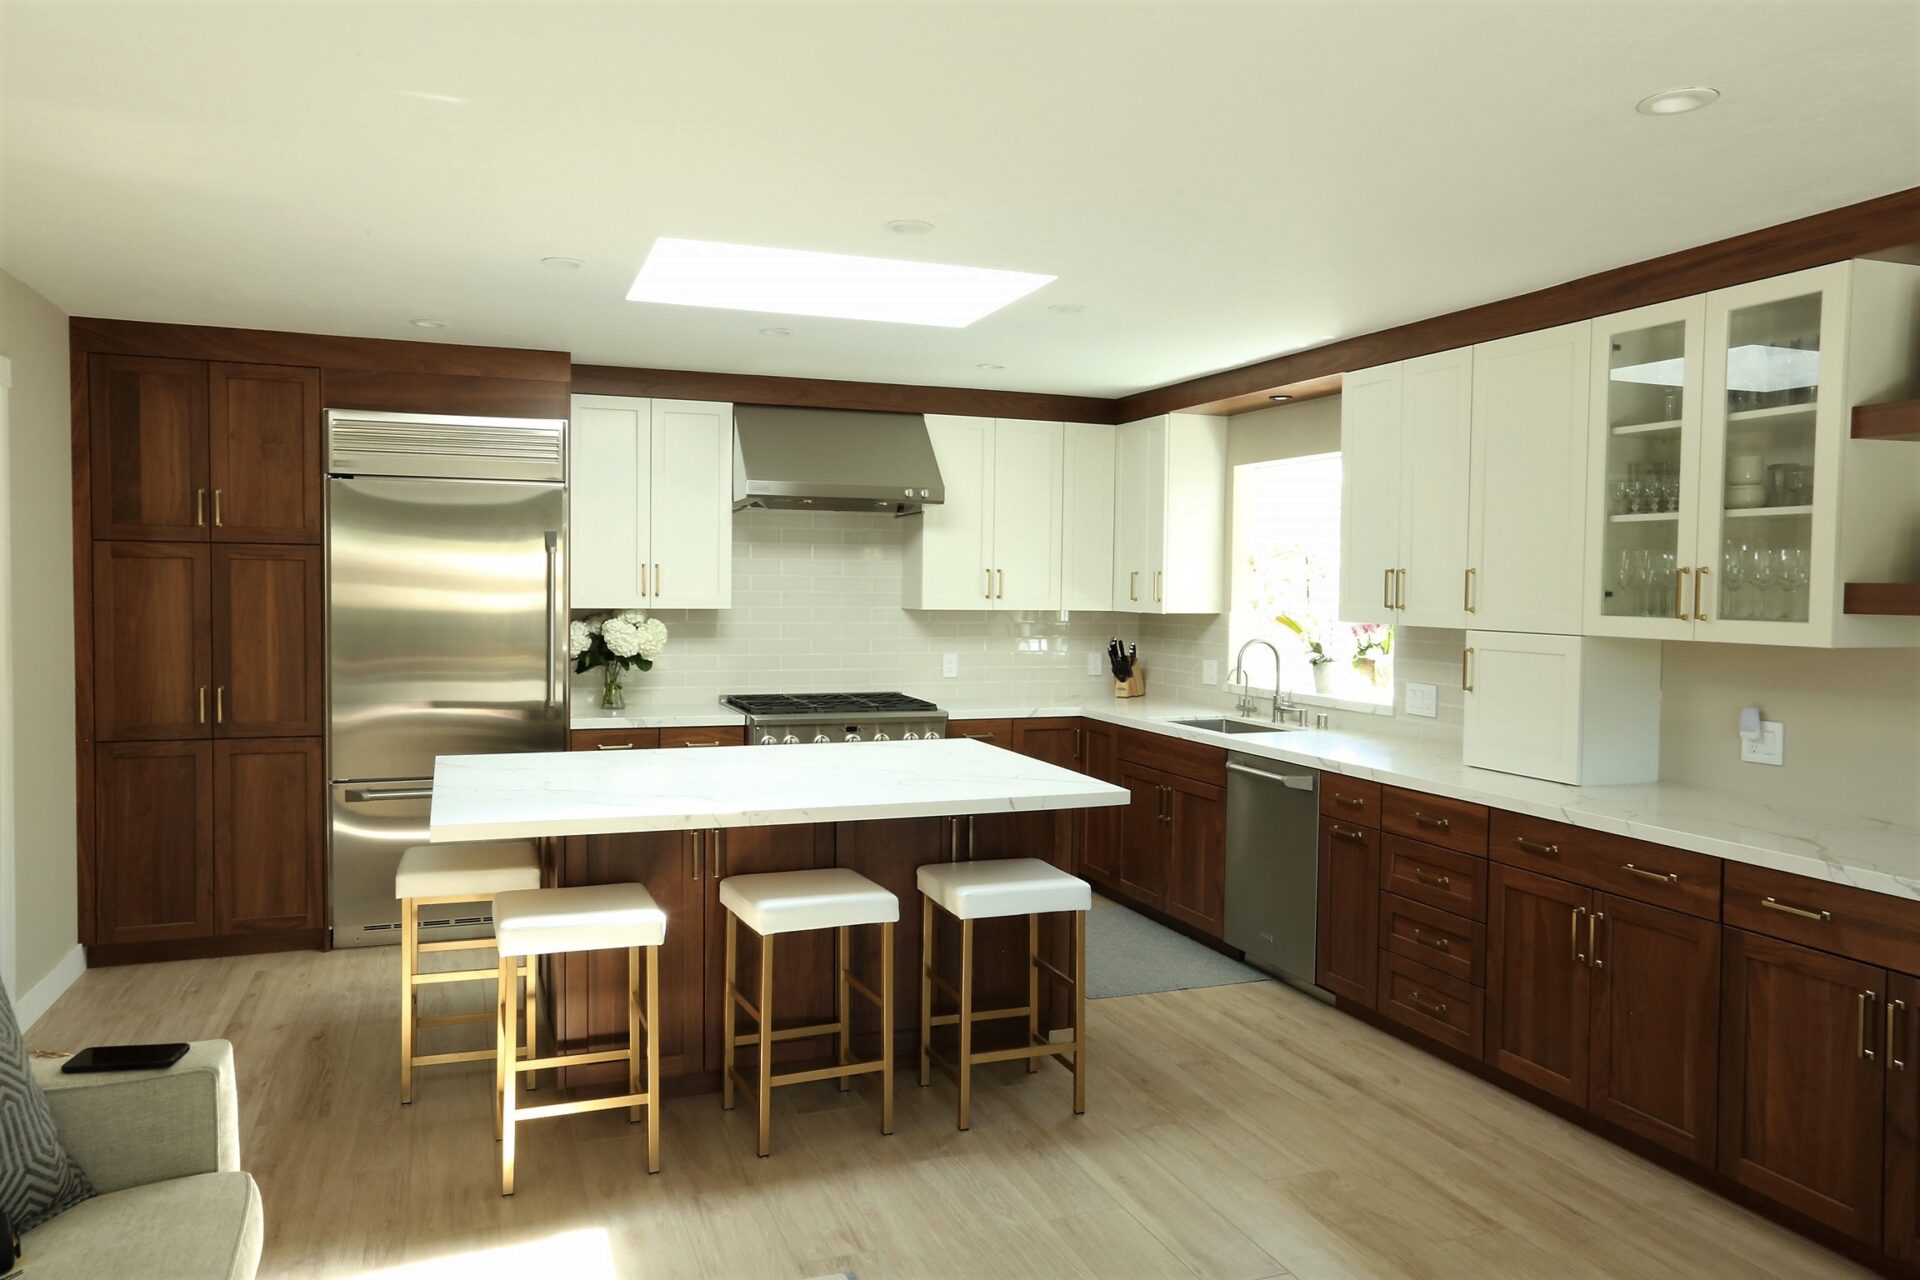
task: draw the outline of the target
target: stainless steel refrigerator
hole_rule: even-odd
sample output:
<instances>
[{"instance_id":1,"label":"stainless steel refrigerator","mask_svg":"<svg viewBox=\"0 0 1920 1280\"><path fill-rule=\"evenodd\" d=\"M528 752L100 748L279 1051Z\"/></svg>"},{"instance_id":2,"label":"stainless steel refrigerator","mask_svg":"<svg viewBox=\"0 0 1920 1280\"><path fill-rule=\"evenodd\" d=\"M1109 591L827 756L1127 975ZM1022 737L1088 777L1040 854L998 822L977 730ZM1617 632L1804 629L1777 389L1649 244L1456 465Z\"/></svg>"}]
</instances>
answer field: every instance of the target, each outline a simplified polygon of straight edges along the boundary
<instances>
[{"instance_id":1,"label":"stainless steel refrigerator","mask_svg":"<svg viewBox=\"0 0 1920 1280\"><path fill-rule=\"evenodd\" d=\"M333 411L327 413L330 851L333 942L341 948L399 941L394 872L403 849L427 842L431 774L439 755L564 750L567 738L566 421ZM430 913L443 937L472 933L477 915L458 910Z\"/></svg>"}]
</instances>

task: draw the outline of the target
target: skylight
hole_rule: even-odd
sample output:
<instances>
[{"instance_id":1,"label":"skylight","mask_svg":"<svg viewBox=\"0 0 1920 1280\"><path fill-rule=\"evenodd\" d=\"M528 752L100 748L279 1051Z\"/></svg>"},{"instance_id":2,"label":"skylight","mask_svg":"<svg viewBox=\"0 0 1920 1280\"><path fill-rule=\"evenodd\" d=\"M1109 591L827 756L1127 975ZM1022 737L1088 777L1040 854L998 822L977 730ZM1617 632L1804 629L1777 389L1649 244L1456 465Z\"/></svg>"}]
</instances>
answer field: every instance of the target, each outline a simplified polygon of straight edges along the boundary
<instances>
[{"instance_id":1,"label":"skylight","mask_svg":"<svg viewBox=\"0 0 1920 1280\"><path fill-rule=\"evenodd\" d=\"M963 328L1055 280L1053 275L661 237L656 241L627 295L628 300L771 313Z\"/></svg>"}]
</instances>

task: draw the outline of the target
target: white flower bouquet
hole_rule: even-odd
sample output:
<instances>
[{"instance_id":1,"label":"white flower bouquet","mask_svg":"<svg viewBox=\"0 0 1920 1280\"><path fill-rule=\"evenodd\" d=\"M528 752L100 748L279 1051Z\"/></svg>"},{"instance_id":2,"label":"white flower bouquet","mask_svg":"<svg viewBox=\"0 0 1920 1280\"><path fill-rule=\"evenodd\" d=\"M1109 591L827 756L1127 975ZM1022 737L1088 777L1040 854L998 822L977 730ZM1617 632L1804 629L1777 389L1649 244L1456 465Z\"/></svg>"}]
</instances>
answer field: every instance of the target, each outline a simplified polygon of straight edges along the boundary
<instances>
[{"instance_id":1,"label":"white flower bouquet","mask_svg":"<svg viewBox=\"0 0 1920 1280\"><path fill-rule=\"evenodd\" d=\"M570 624L569 646L576 673L584 673L596 667L602 668L604 673L602 707L616 709L625 705L620 683L622 674L629 669L649 670L664 648L668 637L667 627L658 618L649 618L643 611L629 610L575 621Z\"/></svg>"}]
</instances>

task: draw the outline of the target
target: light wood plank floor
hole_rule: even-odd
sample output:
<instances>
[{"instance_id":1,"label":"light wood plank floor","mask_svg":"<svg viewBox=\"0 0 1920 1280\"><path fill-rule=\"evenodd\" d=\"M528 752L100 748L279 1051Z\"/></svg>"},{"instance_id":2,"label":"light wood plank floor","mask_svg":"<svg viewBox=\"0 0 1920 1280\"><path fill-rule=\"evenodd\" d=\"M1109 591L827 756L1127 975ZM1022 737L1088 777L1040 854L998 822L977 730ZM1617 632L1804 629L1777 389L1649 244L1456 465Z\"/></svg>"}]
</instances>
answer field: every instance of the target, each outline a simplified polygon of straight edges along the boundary
<instances>
[{"instance_id":1,"label":"light wood plank floor","mask_svg":"<svg viewBox=\"0 0 1920 1280\"><path fill-rule=\"evenodd\" d=\"M396 1103L397 952L384 949L190 962L90 971L33 1030L34 1047L221 1037L237 1046L245 1162L260 1182L267 1214L266 1277L416 1277L568 1275L573 1280L647 1277L980 1276L1493 1280L1497 1278L1750 1277L1759 1280L1867 1275L1834 1255L1279 984L1262 983L1098 1001L1089 1007L1095 1058L1087 1116L1071 1116L1069 1077L1052 1063L1033 1077L1008 1064L983 1071L969 1134L954 1130L952 1085L919 1090L902 1074L896 1136L881 1138L871 1080L844 1096L825 1084L779 1091L772 1159L755 1158L750 1109L723 1115L711 1094L666 1103L663 1174L644 1174L644 1135L618 1112L541 1121L522 1128L518 1195L498 1197L485 1064L425 1072L409 1109Z\"/></svg>"}]
</instances>

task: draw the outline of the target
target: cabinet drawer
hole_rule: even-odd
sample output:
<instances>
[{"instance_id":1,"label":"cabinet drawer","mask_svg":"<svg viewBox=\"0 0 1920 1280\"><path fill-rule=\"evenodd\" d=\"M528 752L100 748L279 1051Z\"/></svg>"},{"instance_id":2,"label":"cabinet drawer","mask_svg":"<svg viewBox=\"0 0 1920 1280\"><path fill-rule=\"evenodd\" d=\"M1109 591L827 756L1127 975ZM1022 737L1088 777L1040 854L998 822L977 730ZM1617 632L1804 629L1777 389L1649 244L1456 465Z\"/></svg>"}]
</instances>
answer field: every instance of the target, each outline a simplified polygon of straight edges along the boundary
<instances>
[{"instance_id":1,"label":"cabinet drawer","mask_svg":"<svg viewBox=\"0 0 1920 1280\"><path fill-rule=\"evenodd\" d=\"M1708 919L1719 919L1722 861L1709 856L1505 811L1494 811L1490 853L1497 860L1546 875Z\"/></svg>"},{"instance_id":2,"label":"cabinet drawer","mask_svg":"<svg viewBox=\"0 0 1920 1280\"><path fill-rule=\"evenodd\" d=\"M659 745L660 731L656 729L619 729L615 730L575 730L570 733L569 747L573 751L638 749L653 748Z\"/></svg>"},{"instance_id":3,"label":"cabinet drawer","mask_svg":"<svg viewBox=\"0 0 1920 1280\"><path fill-rule=\"evenodd\" d=\"M1382 784L1368 780L1348 778L1334 773L1323 773L1321 781L1320 810L1322 814L1364 826L1379 827L1380 819Z\"/></svg>"},{"instance_id":4,"label":"cabinet drawer","mask_svg":"<svg viewBox=\"0 0 1920 1280\"><path fill-rule=\"evenodd\" d=\"M1471 854L1483 855L1487 852L1488 809L1482 805L1391 787L1383 787L1382 826L1384 830L1420 841Z\"/></svg>"},{"instance_id":5,"label":"cabinet drawer","mask_svg":"<svg viewBox=\"0 0 1920 1280\"><path fill-rule=\"evenodd\" d=\"M1381 883L1383 890L1474 920L1484 920L1486 909L1486 860L1388 833L1381 838Z\"/></svg>"},{"instance_id":6,"label":"cabinet drawer","mask_svg":"<svg viewBox=\"0 0 1920 1280\"><path fill-rule=\"evenodd\" d=\"M1920 902L1740 863L1725 864L1725 924L1774 937L1905 973L1920 973Z\"/></svg>"},{"instance_id":7,"label":"cabinet drawer","mask_svg":"<svg viewBox=\"0 0 1920 1280\"><path fill-rule=\"evenodd\" d=\"M715 727L686 727L664 728L657 731L657 745L662 748L724 746L736 746L745 745L745 729L738 726L719 726Z\"/></svg>"},{"instance_id":8,"label":"cabinet drawer","mask_svg":"<svg viewBox=\"0 0 1920 1280\"><path fill-rule=\"evenodd\" d=\"M1120 749L1121 758L1125 761L1217 786L1225 786L1227 752L1222 748L1161 735L1129 730L1123 732Z\"/></svg>"},{"instance_id":9,"label":"cabinet drawer","mask_svg":"<svg viewBox=\"0 0 1920 1280\"><path fill-rule=\"evenodd\" d=\"M1476 987L1484 985L1485 925L1386 892L1381 898L1380 943L1385 951L1467 982Z\"/></svg>"},{"instance_id":10,"label":"cabinet drawer","mask_svg":"<svg viewBox=\"0 0 1920 1280\"><path fill-rule=\"evenodd\" d=\"M1379 1012L1393 1021L1471 1057L1479 1058L1483 1046L1484 1006L1482 991L1455 977L1390 952L1381 953Z\"/></svg>"},{"instance_id":11,"label":"cabinet drawer","mask_svg":"<svg viewBox=\"0 0 1920 1280\"><path fill-rule=\"evenodd\" d=\"M991 745L1012 749L1012 722L1008 719L977 719L973 720L951 720L945 732L948 738L969 738L987 742Z\"/></svg>"}]
</instances>

